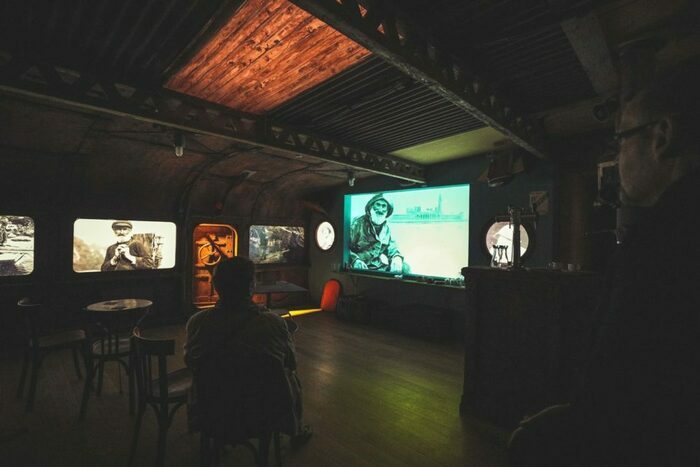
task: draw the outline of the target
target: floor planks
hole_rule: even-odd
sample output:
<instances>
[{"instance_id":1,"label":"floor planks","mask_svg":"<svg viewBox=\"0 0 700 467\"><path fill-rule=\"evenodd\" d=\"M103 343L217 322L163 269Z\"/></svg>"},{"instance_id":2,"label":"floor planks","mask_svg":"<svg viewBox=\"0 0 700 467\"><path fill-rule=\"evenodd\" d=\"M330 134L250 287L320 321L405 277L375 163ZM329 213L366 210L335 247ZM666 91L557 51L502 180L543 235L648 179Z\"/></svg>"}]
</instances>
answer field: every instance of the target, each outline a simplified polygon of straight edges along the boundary
<instances>
[{"instance_id":1,"label":"floor planks","mask_svg":"<svg viewBox=\"0 0 700 467\"><path fill-rule=\"evenodd\" d=\"M499 467L507 465L504 446L505 434L491 430L479 422L460 418L458 409L462 386L463 350L460 344L427 342L364 326L339 322L332 315L319 313L295 318L300 327L296 335L299 373L304 388L305 420L313 426L314 435L309 444L297 451L290 451L287 442L283 442L283 457L286 466L404 467L447 466ZM82 386L73 369L70 352L51 356L45 361L33 413L24 414L22 401L14 398L20 367L19 361L4 359L0 364L0 463L9 466L126 466L134 419L128 415L128 396L118 392L116 365L108 367L102 397L91 397L86 421L77 421ZM169 431L166 466L198 466L199 436L186 433L185 411L181 408ZM137 465L150 466L154 462L156 435L155 419L150 409L145 416L137 453ZM254 466L252 456L242 447L226 452L223 465ZM178 350L182 347L184 326L169 326L150 330L151 335L176 337ZM179 356L169 363L173 369L184 365ZM126 392L126 379L121 380Z\"/></svg>"}]
</instances>

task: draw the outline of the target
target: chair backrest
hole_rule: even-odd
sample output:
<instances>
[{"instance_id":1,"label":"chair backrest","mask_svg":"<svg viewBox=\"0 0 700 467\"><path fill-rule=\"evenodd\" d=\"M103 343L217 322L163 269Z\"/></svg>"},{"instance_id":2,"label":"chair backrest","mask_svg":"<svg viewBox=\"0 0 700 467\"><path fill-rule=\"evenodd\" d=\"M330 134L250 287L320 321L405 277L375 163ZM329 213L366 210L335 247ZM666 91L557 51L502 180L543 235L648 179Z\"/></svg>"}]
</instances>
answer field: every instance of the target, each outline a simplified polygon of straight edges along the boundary
<instances>
[{"instance_id":1,"label":"chair backrest","mask_svg":"<svg viewBox=\"0 0 700 467\"><path fill-rule=\"evenodd\" d=\"M194 382L202 431L209 436L231 443L239 443L267 432L277 431L287 433L294 432L294 409L290 386L283 363L271 356L237 343L230 343L216 353L215 357L202 361L194 376Z\"/></svg>"},{"instance_id":2,"label":"chair backrest","mask_svg":"<svg viewBox=\"0 0 700 467\"><path fill-rule=\"evenodd\" d=\"M338 280L334 279L329 279L324 285L323 291L320 304L320 308L324 311L335 311L337 306L338 299L342 292L342 284Z\"/></svg>"},{"instance_id":3,"label":"chair backrest","mask_svg":"<svg viewBox=\"0 0 700 467\"><path fill-rule=\"evenodd\" d=\"M143 338L138 327L133 330L132 343L134 354L134 370L136 378L137 388L139 398L143 397L145 401L154 401L157 399L167 399L167 377L161 377L167 375L167 356L174 355L175 345L174 339L151 339Z\"/></svg>"}]
</instances>

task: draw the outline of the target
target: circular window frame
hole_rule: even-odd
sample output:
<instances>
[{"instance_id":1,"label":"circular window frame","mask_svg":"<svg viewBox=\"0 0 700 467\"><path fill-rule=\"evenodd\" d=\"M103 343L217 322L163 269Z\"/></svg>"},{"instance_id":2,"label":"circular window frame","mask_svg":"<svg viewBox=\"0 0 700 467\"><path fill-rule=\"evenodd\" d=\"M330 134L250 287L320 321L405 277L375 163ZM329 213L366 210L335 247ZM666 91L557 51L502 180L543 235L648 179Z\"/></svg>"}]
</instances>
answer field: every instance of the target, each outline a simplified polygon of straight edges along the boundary
<instances>
[{"instance_id":1,"label":"circular window frame","mask_svg":"<svg viewBox=\"0 0 700 467\"><path fill-rule=\"evenodd\" d=\"M338 236L336 227L333 222L328 219L321 219L316 225L313 230L313 235L314 243L318 250L322 252L322 253L326 253L334 249L338 242ZM324 223L328 223L332 229L333 233L333 241L330 246L326 249L322 248L318 240L318 233L319 229Z\"/></svg>"},{"instance_id":2,"label":"circular window frame","mask_svg":"<svg viewBox=\"0 0 700 467\"><path fill-rule=\"evenodd\" d=\"M524 261L529 259L536 247L535 234L534 226L530 222L525 222L520 225L524 229L528 236L528 246L524 254L521 255L521 260ZM490 228L495 224L503 221L498 221L492 216L484 225L481 230L479 240L481 250L491 262L492 255L486 244L486 236Z\"/></svg>"}]
</instances>

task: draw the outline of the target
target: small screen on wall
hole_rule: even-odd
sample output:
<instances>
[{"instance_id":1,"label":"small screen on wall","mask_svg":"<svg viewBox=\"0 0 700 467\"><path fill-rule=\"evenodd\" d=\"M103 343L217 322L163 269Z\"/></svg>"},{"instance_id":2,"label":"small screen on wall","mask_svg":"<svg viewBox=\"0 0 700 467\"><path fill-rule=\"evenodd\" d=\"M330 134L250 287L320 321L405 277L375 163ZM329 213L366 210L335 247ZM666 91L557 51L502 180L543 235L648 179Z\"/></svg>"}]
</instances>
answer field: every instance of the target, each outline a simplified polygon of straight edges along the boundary
<instances>
[{"instance_id":1,"label":"small screen on wall","mask_svg":"<svg viewBox=\"0 0 700 467\"><path fill-rule=\"evenodd\" d=\"M32 218L25 216L8 215L0 214L0 277L7 276L17 276L30 274L34 268L34 222Z\"/></svg>"},{"instance_id":2,"label":"small screen on wall","mask_svg":"<svg viewBox=\"0 0 700 467\"><path fill-rule=\"evenodd\" d=\"M120 271L174 268L175 261L176 225L170 222L94 219L77 219L74 224L73 261L73 270L78 273L93 272Z\"/></svg>"},{"instance_id":3,"label":"small screen on wall","mask_svg":"<svg viewBox=\"0 0 700 467\"><path fill-rule=\"evenodd\" d=\"M280 263L299 264L304 262L305 254L305 231L303 227L287 226L254 225L250 227L249 250L249 258L254 262L260 264L271 264Z\"/></svg>"},{"instance_id":4,"label":"small screen on wall","mask_svg":"<svg viewBox=\"0 0 700 467\"><path fill-rule=\"evenodd\" d=\"M344 248L344 261L348 269L403 277L420 276L446 278L458 278L462 267L468 266L469 238L469 185L450 186L345 195Z\"/></svg>"}]
</instances>

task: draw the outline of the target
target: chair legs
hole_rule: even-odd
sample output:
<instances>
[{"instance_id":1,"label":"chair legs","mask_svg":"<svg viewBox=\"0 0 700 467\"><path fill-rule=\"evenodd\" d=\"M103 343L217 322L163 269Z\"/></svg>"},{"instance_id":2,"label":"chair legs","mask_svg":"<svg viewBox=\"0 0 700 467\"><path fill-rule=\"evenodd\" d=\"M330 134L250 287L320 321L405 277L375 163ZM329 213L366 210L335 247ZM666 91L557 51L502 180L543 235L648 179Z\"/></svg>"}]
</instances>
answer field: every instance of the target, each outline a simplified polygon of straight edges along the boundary
<instances>
[{"instance_id":1,"label":"chair legs","mask_svg":"<svg viewBox=\"0 0 700 467\"><path fill-rule=\"evenodd\" d=\"M158 434L157 449L156 466L160 467L164 466L166 449L167 445L167 434L169 426L166 412L165 416L165 420L159 420L159 429Z\"/></svg>"},{"instance_id":2,"label":"chair legs","mask_svg":"<svg viewBox=\"0 0 700 467\"><path fill-rule=\"evenodd\" d=\"M105 363L104 359L100 359L98 365L98 380L96 392L97 395L100 396L102 391L104 375L104 363Z\"/></svg>"},{"instance_id":3,"label":"chair legs","mask_svg":"<svg viewBox=\"0 0 700 467\"><path fill-rule=\"evenodd\" d=\"M275 458L277 466L278 467L282 467L280 437L280 433L276 431L276 432L273 433L273 440L275 452Z\"/></svg>"},{"instance_id":4,"label":"chair legs","mask_svg":"<svg viewBox=\"0 0 700 467\"><path fill-rule=\"evenodd\" d=\"M87 357L85 362L86 372L80 410L79 415L79 419L80 421L84 420L86 414L87 406L88 401L90 392L92 388L92 384L94 376L96 369L91 358Z\"/></svg>"},{"instance_id":5,"label":"chair legs","mask_svg":"<svg viewBox=\"0 0 700 467\"><path fill-rule=\"evenodd\" d=\"M26 412L31 412L33 409L37 386L38 380L38 375L39 369L41 365L41 359L38 357L34 357L32 363L30 380L30 384L25 409Z\"/></svg>"},{"instance_id":6,"label":"chair legs","mask_svg":"<svg viewBox=\"0 0 700 467\"><path fill-rule=\"evenodd\" d=\"M102 391L104 378L105 366L105 361L116 361L114 360L107 360L97 357L97 363L94 363L93 357L86 353L85 362L86 374L80 412L79 419L83 420L85 416L90 393L93 389L93 382L97 377L97 386L94 390L97 396L100 396ZM132 368L122 361L117 361L118 365L119 376L121 379L121 374L122 366L127 373L129 381L129 413L133 415L137 403L135 383ZM120 394L122 392L120 383ZM131 356L128 360L131 361Z\"/></svg>"},{"instance_id":7,"label":"chair legs","mask_svg":"<svg viewBox=\"0 0 700 467\"><path fill-rule=\"evenodd\" d=\"M145 404L139 406L133 434L131 448L128 463L128 467L130 467L133 465L133 461L136 451L143 416L145 412L146 408Z\"/></svg>"},{"instance_id":8,"label":"chair legs","mask_svg":"<svg viewBox=\"0 0 700 467\"><path fill-rule=\"evenodd\" d=\"M259 438L258 451L257 449L256 464L260 467L267 467L268 465L270 443L271 441L271 433L267 432Z\"/></svg>"},{"instance_id":9,"label":"chair legs","mask_svg":"<svg viewBox=\"0 0 700 467\"><path fill-rule=\"evenodd\" d=\"M21 373L17 391L17 398L21 398L23 396L25 383L26 382L27 372L29 364L29 350L25 348Z\"/></svg>"},{"instance_id":10,"label":"chair legs","mask_svg":"<svg viewBox=\"0 0 700 467\"><path fill-rule=\"evenodd\" d=\"M82 375L78 358L78 348L76 347L72 347L72 351L73 361L76 372L77 375L79 379L82 379Z\"/></svg>"},{"instance_id":11,"label":"chair legs","mask_svg":"<svg viewBox=\"0 0 700 467\"><path fill-rule=\"evenodd\" d=\"M137 403L136 398L136 387L134 373L135 359L133 355L130 355L128 359L128 364L127 375L128 379L129 401L129 414L134 414L134 409Z\"/></svg>"}]
</instances>

